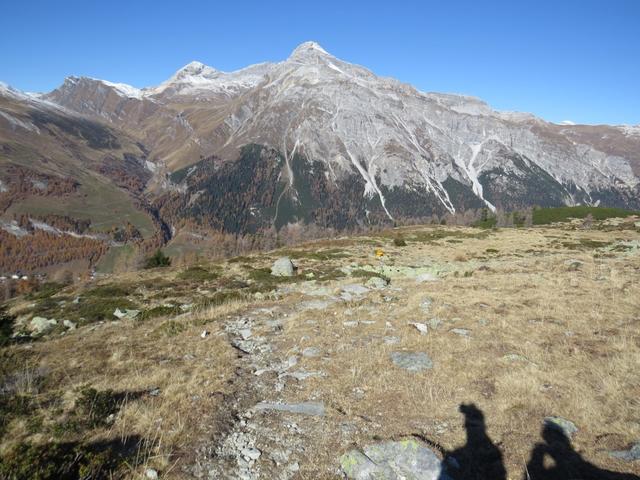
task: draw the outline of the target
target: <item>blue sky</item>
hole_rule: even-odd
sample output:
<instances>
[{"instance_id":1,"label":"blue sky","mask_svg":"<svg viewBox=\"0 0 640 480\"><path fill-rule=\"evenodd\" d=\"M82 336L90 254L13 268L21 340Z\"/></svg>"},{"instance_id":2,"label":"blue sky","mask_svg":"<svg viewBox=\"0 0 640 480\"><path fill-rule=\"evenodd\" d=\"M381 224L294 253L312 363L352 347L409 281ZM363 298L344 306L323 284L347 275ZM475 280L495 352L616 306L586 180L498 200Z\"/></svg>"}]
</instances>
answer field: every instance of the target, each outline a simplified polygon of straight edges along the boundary
<instances>
[{"instance_id":1,"label":"blue sky","mask_svg":"<svg viewBox=\"0 0 640 480\"><path fill-rule=\"evenodd\" d=\"M480 97L497 109L527 111L551 121L571 120L580 123L640 124L640 0L615 0L407 1L252 1L232 2L183 0L175 2L137 0L107 2L4 0L2 27L0 31L0 80L25 91L48 91L58 86L67 75L86 75L141 87L158 84L190 60L197 60L222 70L231 70L262 61L284 60L299 42L315 40L336 57L365 66L380 75L395 77L425 91L464 93Z\"/></svg>"}]
</instances>

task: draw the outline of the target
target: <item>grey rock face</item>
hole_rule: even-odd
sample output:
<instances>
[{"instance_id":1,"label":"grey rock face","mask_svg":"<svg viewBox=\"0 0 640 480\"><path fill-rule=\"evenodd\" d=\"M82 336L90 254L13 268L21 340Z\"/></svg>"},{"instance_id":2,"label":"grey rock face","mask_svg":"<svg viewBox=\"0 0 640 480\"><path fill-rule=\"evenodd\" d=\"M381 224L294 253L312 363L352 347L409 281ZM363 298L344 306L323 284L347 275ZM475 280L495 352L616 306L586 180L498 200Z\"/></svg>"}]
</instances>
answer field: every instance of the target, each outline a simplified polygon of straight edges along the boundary
<instances>
[{"instance_id":1,"label":"grey rock face","mask_svg":"<svg viewBox=\"0 0 640 480\"><path fill-rule=\"evenodd\" d=\"M341 469L349 479L358 480L450 480L449 476L445 473L442 463L431 449L421 442L415 439L406 439L399 441L386 441L365 446L362 451L356 450L349 451L340 458Z\"/></svg>"},{"instance_id":2,"label":"grey rock face","mask_svg":"<svg viewBox=\"0 0 640 480\"><path fill-rule=\"evenodd\" d=\"M261 411L280 411L290 413L314 416L324 416L325 411L323 402L312 402L288 403L260 402L255 407L256 410Z\"/></svg>"},{"instance_id":3,"label":"grey rock face","mask_svg":"<svg viewBox=\"0 0 640 480\"><path fill-rule=\"evenodd\" d=\"M411 372L416 372L433 368L433 363L426 353L422 352L392 352L390 356L393 363L397 366Z\"/></svg>"},{"instance_id":4,"label":"grey rock face","mask_svg":"<svg viewBox=\"0 0 640 480\"><path fill-rule=\"evenodd\" d=\"M271 268L271 275L276 276L293 276L295 271L295 267L290 258L286 257L281 257L274 262Z\"/></svg>"}]
</instances>

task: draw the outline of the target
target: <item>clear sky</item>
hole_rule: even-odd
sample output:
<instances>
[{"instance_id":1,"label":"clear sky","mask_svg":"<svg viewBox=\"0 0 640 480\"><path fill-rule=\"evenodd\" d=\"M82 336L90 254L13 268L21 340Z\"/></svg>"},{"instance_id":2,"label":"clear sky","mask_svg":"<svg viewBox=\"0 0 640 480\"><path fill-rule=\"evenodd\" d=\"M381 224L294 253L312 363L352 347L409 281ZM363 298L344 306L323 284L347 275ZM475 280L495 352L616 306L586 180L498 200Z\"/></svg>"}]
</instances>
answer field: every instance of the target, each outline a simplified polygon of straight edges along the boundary
<instances>
[{"instance_id":1,"label":"clear sky","mask_svg":"<svg viewBox=\"0 0 640 480\"><path fill-rule=\"evenodd\" d=\"M338 58L365 66L377 74L395 77L425 91L462 93L480 97L498 109L531 112L553 122L568 120L580 123L640 124L640 0L520 0L358 1L342 0L250 1L204 1L184 0L169 2L138 0L83 1L69 0L3 0L0 34L0 80L25 91L48 91L58 86L67 75L84 75L141 87L159 84L187 62L197 60L222 70L233 70L256 62L284 60L299 43L313 39Z\"/></svg>"}]
</instances>

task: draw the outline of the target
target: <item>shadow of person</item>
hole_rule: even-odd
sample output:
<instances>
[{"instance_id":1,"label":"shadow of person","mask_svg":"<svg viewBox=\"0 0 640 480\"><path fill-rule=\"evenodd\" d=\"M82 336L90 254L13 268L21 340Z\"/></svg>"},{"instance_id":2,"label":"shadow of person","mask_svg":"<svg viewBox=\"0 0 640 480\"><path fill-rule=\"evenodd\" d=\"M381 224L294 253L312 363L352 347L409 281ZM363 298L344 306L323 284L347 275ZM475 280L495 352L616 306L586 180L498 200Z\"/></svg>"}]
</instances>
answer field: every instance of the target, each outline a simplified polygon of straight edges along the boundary
<instances>
[{"instance_id":1,"label":"shadow of person","mask_svg":"<svg viewBox=\"0 0 640 480\"><path fill-rule=\"evenodd\" d=\"M445 470L439 480L451 479L456 480L506 480L506 472L501 451L496 447L487 434L484 415L480 409L473 404L461 404L459 409L465 418L464 423L467 439L465 445L451 452L446 453L444 460Z\"/></svg>"},{"instance_id":2,"label":"shadow of person","mask_svg":"<svg viewBox=\"0 0 640 480\"><path fill-rule=\"evenodd\" d=\"M638 476L631 474L619 473L601 469L583 459L581 455L572 448L569 438L560 430L549 423L543 426L541 435L545 442L535 444L523 475L523 480L640 480Z\"/></svg>"}]
</instances>

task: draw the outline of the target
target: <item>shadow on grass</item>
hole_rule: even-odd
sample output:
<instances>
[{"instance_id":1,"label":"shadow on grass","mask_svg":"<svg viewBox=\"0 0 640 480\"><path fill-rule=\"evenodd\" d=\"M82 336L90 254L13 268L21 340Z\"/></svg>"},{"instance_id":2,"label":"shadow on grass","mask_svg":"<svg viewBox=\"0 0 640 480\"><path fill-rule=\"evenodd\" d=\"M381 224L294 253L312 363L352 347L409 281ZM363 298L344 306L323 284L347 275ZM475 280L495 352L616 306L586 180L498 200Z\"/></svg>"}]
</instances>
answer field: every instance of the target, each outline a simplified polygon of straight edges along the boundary
<instances>
[{"instance_id":1,"label":"shadow on grass","mask_svg":"<svg viewBox=\"0 0 640 480\"><path fill-rule=\"evenodd\" d=\"M506 480L507 476L502 453L488 435L483 412L473 404L462 404L459 408L464 417L467 439L465 445L451 452L446 452L443 462L444 469L438 480ZM586 460L573 448L568 437L556 427L548 424L544 426L541 434L544 441L534 446L521 480L640 480L639 476L632 474L615 472L599 468Z\"/></svg>"}]
</instances>

